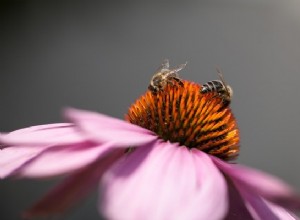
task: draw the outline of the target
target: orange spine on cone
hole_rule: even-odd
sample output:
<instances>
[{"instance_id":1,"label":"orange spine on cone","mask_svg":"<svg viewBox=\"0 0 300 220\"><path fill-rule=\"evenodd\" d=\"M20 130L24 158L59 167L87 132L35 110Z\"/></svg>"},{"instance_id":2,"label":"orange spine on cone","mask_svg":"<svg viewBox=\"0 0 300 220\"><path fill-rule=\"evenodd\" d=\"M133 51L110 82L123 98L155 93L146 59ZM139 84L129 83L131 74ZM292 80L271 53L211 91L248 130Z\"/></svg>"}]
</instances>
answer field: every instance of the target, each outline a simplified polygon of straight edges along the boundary
<instances>
[{"instance_id":1,"label":"orange spine on cone","mask_svg":"<svg viewBox=\"0 0 300 220\"><path fill-rule=\"evenodd\" d=\"M233 159L237 157L239 152L239 133L236 121L229 107L223 105L222 98L213 92L201 94L201 85L187 81L183 81L183 86L176 83L169 84L161 91L155 94L148 91L135 102L130 108L127 115L125 117L127 121L153 131L161 138L166 141L175 142L190 148L196 148L210 154L225 160Z\"/></svg>"}]
</instances>

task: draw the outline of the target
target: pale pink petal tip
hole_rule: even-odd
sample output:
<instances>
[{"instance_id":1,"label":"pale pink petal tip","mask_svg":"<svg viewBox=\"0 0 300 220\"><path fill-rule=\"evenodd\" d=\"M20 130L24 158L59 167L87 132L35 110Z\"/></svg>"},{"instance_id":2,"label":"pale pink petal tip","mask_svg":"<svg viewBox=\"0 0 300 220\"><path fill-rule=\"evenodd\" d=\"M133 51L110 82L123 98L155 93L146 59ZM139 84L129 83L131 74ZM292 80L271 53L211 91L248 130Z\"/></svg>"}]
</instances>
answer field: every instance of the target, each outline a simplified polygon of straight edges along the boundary
<instances>
[{"instance_id":1,"label":"pale pink petal tip","mask_svg":"<svg viewBox=\"0 0 300 220\"><path fill-rule=\"evenodd\" d=\"M0 179L5 178L15 173L22 168L26 164L42 152L48 147L8 147L10 148L5 148L1 150L0 151Z\"/></svg>"},{"instance_id":2,"label":"pale pink petal tip","mask_svg":"<svg viewBox=\"0 0 300 220\"><path fill-rule=\"evenodd\" d=\"M108 219L129 219L133 220L144 219L167 219L222 219L225 215L227 211L227 187L223 177L207 155L199 151L190 151L185 147L181 147L168 143L157 143L153 145L146 146L137 149L117 164L114 165L104 176L101 182L100 191L100 212L105 214Z\"/></svg>"},{"instance_id":3,"label":"pale pink petal tip","mask_svg":"<svg viewBox=\"0 0 300 220\"><path fill-rule=\"evenodd\" d=\"M299 194L295 192L293 188L278 178L266 173L244 166L235 164L231 164L224 162L219 159L212 157L212 158L215 163L226 175L232 179L236 186L246 191L249 191L256 194L261 196L266 199L272 202L288 209L300 209L300 198Z\"/></svg>"},{"instance_id":4,"label":"pale pink petal tip","mask_svg":"<svg viewBox=\"0 0 300 220\"><path fill-rule=\"evenodd\" d=\"M125 121L114 118L98 113L80 110L72 109L69 108L65 110L64 114L67 119L76 124L82 133L83 133L91 140L102 143L105 142L110 142L117 146L125 147L132 146L140 146L148 143L158 138L151 131L129 123Z\"/></svg>"},{"instance_id":5,"label":"pale pink petal tip","mask_svg":"<svg viewBox=\"0 0 300 220\"><path fill-rule=\"evenodd\" d=\"M8 146L15 145L28 145L33 146L37 145L58 144L62 145L65 144L69 144L81 142L86 141L80 133L75 130L73 124L65 123L59 123L55 124L51 124L34 126L17 130L9 133L0 133L0 142L4 147L8 145Z\"/></svg>"},{"instance_id":6,"label":"pale pink petal tip","mask_svg":"<svg viewBox=\"0 0 300 220\"><path fill-rule=\"evenodd\" d=\"M296 215L281 207L266 201L265 201L267 205L270 209L276 216L278 219L287 220L299 220L299 219Z\"/></svg>"},{"instance_id":7,"label":"pale pink petal tip","mask_svg":"<svg viewBox=\"0 0 300 220\"><path fill-rule=\"evenodd\" d=\"M111 146L106 144L101 146L90 146L86 145L70 146L64 147L60 149L48 149L43 152L31 161L24 165L17 173L18 176L35 178L48 177L66 174L72 173L92 163L100 158L107 150L111 150Z\"/></svg>"},{"instance_id":8,"label":"pale pink petal tip","mask_svg":"<svg viewBox=\"0 0 300 220\"><path fill-rule=\"evenodd\" d=\"M92 163L99 158L109 149L113 150L113 147L109 144L96 145L96 144L89 142L82 142L82 143L58 146L54 145L31 146L14 146L5 148L0 151L0 178L5 178L12 175L20 177L42 178L49 177L71 173L87 165Z\"/></svg>"}]
</instances>

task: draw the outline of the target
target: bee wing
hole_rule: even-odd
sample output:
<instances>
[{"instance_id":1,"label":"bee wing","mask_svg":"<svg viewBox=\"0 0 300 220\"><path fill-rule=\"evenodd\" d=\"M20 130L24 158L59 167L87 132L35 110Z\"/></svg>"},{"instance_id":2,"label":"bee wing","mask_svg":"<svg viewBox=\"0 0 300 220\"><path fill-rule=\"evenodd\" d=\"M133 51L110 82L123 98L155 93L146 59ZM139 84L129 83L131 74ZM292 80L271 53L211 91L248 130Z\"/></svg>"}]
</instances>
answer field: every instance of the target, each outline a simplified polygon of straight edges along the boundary
<instances>
[{"instance_id":1,"label":"bee wing","mask_svg":"<svg viewBox=\"0 0 300 220\"><path fill-rule=\"evenodd\" d=\"M156 73L161 72L163 70L169 70L169 59L164 59L160 66L159 67L156 71Z\"/></svg>"},{"instance_id":2,"label":"bee wing","mask_svg":"<svg viewBox=\"0 0 300 220\"><path fill-rule=\"evenodd\" d=\"M186 67L187 63L188 62L185 63L177 66L173 69L169 71L172 73L176 73L180 71L184 68Z\"/></svg>"},{"instance_id":3,"label":"bee wing","mask_svg":"<svg viewBox=\"0 0 300 220\"><path fill-rule=\"evenodd\" d=\"M169 59L164 59L161 65L162 69L169 69L170 65L169 64Z\"/></svg>"}]
</instances>

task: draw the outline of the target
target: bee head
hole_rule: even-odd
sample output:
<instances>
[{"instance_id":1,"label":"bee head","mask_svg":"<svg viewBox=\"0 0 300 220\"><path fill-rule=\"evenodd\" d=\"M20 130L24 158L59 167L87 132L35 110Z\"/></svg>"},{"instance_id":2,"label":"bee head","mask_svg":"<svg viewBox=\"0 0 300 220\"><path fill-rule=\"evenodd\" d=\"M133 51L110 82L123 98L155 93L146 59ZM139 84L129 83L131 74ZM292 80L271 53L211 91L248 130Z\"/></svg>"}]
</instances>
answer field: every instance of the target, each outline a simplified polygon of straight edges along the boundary
<instances>
[{"instance_id":1,"label":"bee head","mask_svg":"<svg viewBox=\"0 0 300 220\"><path fill-rule=\"evenodd\" d=\"M232 98L233 94L233 90L231 86L227 85L226 86L226 90L230 99Z\"/></svg>"}]
</instances>

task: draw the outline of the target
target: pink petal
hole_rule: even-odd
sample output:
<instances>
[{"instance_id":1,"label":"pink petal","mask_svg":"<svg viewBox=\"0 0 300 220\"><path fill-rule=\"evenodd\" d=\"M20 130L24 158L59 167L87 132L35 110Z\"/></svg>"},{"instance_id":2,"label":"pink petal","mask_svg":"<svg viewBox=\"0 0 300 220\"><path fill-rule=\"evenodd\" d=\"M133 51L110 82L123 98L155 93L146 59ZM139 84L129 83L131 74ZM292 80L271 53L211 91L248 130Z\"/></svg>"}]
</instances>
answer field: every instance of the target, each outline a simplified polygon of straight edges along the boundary
<instances>
[{"instance_id":1,"label":"pink petal","mask_svg":"<svg viewBox=\"0 0 300 220\"><path fill-rule=\"evenodd\" d=\"M235 184L245 188L249 191L257 194L268 200L286 208L290 208L292 209L296 208L300 209L300 198L290 186L285 183L281 180L269 174L243 166L234 164L230 164L222 161L214 157L211 157L217 166L235 182Z\"/></svg>"},{"instance_id":2,"label":"pink petal","mask_svg":"<svg viewBox=\"0 0 300 220\"><path fill-rule=\"evenodd\" d=\"M227 183L228 187L229 201L229 209L227 214L224 220L242 220L253 219L251 214L246 206L244 198L243 199L239 192L230 180L228 180Z\"/></svg>"},{"instance_id":3,"label":"pink petal","mask_svg":"<svg viewBox=\"0 0 300 220\"><path fill-rule=\"evenodd\" d=\"M151 131L118 119L103 115L98 113L80 110L70 109L65 110L65 116L71 121L75 123L81 130L90 139L101 143L106 142L110 142L118 146L126 146L124 147L133 146L139 146L148 143L158 138Z\"/></svg>"},{"instance_id":4,"label":"pink petal","mask_svg":"<svg viewBox=\"0 0 300 220\"><path fill-rule=\"evenodd\" d=\"M34 178L49 177L73 172L87 165L92 163L108 150L112 147L108 144L99 146L88 144L90 143L82 143L77 145L46 147L11 147L3 149L0 153L0 177L4 178L10 175L16 175L20 177L29 177Z\"/></svg>"},{"instance_id":5,"label":"pink petal","mask_svg":"<svg viewBox=\"0 0 300 220\"><path fill-rule=\"evenodd\" d=\"M238 187L240 192L244 199L244 201L249 211L252 215L253 219L260 220L266 220L264 219L271 220L279 220L273 211L271 210L260 196L250 191L248 191L240 187Z\"/></svg>"},{"instance_id":6,"label":"pink petal","mask_svg":"<svg viewBox=\"0 0 300 220\"><path fill-rule=\"evenodd\" d=\"M162 219L166 220L171 219L221 219L225 216L227 209L227 188L223 176L218 170L207 155L197 150L191 151L184 147L179 147L173 144L156 142L155 144L141 147L132 152L108 171L103 177L100 188L100 195L104 196L100 199L100 209L108 219L122 220L127 219L133 220Z\"/></svg>"},{"instance_id":7,"label":"pink petal","mask_svg":"<svg viewBox=\"0 0 300 220\"><path fill-rule=\"evenodd\" d=\"M267 219L268 220L276 219L277 220L282 219L289 220L294 220L298 219L298 218L286 210L282 208L264 200L259 196L251 192L243 191L243 189L240 190L241 192L238 191L231 181L228 181L229 192L230 204L229 210L225 219L226 220L243 220L248 219L263 220Z\"/></svg>"},{"instance_id":8,"label":"pink petal","mask_svg":"<svg viewBox=\"0 0 300 220\"><path fill-rule=\"evenodd\" d=\"M285 209L283 209L283 208L269 202L265 201L266 203L273 212L279 219L290 220L298 220L299 218L295 215L291 213Z\"/></svg>"},{"instance_id":9,"label":"pink petal","mask_svg":"<svg viewBox=\"0 0 300 220\"><path fill-rule=\"evenodd\" d=\"M40 216L44 216L56 214L60 214L64 212L68 209L73 206L81 199L87 195L94 188L105 171L115 162L123 155L123 150L114 150L102 155L101 159L98 160L86 167L64 180L64 182L55 188L24 214L24 218L31 218Z\"/></svg>"},{"instance_id":10,"label":"pink petal","mask_svg":"<svg viewBox=\"0 0 300 220\"><path fill-rule=\"evenodd\" d=\"M111 145L91 146L82 144L77 146L71 146L56 148L51 148L44 151L35 158L18 170L17 175L23 177L39 178L44 177L48 177L70 173L75 171L87 165L92 163L104 154L107 150L111 148Z\"/></svg>"},{"instance_id":11,"label":"pink petal","mask_svg":"<svg viewBox=\"0 0 300 220\"><path fill-rule=\"evenodd\" d=\"M0 179L8 176L13 174L16 170L20 169L23 166L29 161L36 157L38 155L43 151L49 147L45 146L43 147L38 147L40 148L34 147L13 147L7 148L0 150Z\"/></svg>"},{"instance_id":12,"label":"pink petal","mask_svg":"<svg viewBox=\"0 0 300 220\"><path fill-rule=\"evenodd\" d=\"M252 218L258 220L266 220L264 219L271 220L277 220L282 219L286 220L291 219L298 219L293 215L286 210L269 202L266 201L256 194L241 188L240 191L242 195L244 198L245 202L248 207L248 209L251 213L252 214Z\"/></svg>"},{"instance_id":13,"label":"pink petal","mask_svg":"<svg viewBox=\"0 0 300 220\"><path fill-rule=\"evenodd\" d=\"M34 126L18 130L8 133L4 133L0 134L0 143L3 143L5 145L23 145L21 146L28 145L32 146L35 145L47 145L57 143L61 145L68 144L76 143L86 141L80 133L74 129L74 125L66 123L59 123L57 124L51 124Z\"/></svg>"}]
</instances>

